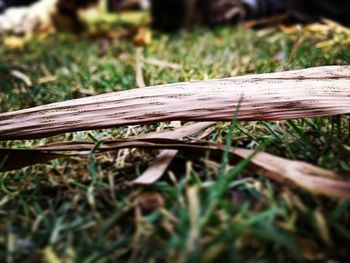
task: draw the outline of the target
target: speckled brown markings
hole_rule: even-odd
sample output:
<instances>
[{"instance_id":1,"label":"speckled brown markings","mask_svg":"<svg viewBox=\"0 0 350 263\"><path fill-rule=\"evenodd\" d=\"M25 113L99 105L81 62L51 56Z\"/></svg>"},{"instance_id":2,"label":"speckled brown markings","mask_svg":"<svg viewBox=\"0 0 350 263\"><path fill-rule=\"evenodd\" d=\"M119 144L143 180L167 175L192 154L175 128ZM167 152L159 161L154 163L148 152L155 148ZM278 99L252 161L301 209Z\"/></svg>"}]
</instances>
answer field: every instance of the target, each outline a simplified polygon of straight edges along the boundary
<instances>
[{"instance_id":1,"label":"speckled brown markings","mask_svg":"<svg viewBox=\"0 0 350 263\"><path fill-rule=\"evenodd\" d=\"M216 120L231 120L240 103L239 120L276 120L350 113L350 66L331 66L294 71L237 77L217 80L176 83L106 94L79 99L55 103L28 109L0 114L0 140L39 138L72 131L117 127L122 125L152 123L161 121L176 120L193 121Z\"/></svg>"}]
</instances>

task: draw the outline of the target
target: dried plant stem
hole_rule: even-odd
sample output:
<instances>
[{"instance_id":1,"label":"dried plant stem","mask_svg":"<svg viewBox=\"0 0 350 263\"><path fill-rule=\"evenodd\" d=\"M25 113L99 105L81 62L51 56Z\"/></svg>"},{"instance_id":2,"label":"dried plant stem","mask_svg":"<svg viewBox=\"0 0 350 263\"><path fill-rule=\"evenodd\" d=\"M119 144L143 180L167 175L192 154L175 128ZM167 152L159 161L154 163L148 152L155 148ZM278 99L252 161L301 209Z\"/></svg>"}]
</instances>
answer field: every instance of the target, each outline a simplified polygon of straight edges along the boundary
<instances>
[{"instance_id":1,"label":"dried plant stem","mask_svg":"<svg viewBox=\"0 0 350 263\"><path fill-rule=\"evenodd\" d=\"M239 120L279 120L350 113L350 66L329 66L302 70L205 81L168 84L151 87L106 94L80 99L56 103L18 111L0 114L0 140L27 139L40 138L67 132L115 127L125 125L150 123L175 120L190 121L230 121L240 102Z\"/></svg>"}]
</instances>

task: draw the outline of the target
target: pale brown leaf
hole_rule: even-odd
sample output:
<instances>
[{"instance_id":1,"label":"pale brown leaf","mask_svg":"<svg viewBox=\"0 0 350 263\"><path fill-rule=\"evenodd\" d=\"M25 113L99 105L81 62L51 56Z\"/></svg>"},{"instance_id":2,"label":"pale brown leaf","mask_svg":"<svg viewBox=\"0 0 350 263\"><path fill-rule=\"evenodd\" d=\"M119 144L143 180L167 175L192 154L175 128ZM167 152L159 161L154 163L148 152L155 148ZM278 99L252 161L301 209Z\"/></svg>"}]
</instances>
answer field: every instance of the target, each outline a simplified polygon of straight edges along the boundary
<instances>
[{"instance_id":1,"label":"pale brown leaf","mask_svg":"<svg viewBox=\"0 0 350 263\"><path fill-rule=\"evenodd\" d=\"M170 164L173 159L177 154L179 150L162 150L153 162L152 161L146 171L142 173L143 174L133 181L134 183L139 184L147 185L155 183L163 174Z\"/></svg>"},{"instance_id":2,"label":"pale brown leaf","mask_svg":"<svg viewBox=\"0 0 350 263\"><path fill-rule=\"evenodd\" d=\"M124 125L153 123L163 121L179 120L186 121L230 121L240 104L238 118L240 120L280 120L350 113L350 66L329 66L295 71L265 74L214 80L168 84L145 88L123 91L56 103L18 111L0 114L0 140L25 139L40 138L67 132L116 127Z\"/></svg>"},{"instance_id":3,"label":"pale brown leaf","mask_svg":"<svg viewBox=\"0 0 350 263\"><path fill-rule=\"evenodd\" d=\"M330 179L338 177L336 173L304 162L289 160L271 155L267 153L257 153L251 161L257 167L263 169L265 175L280 182L289 181L298 186L314 194L318 194L327 196L331 196L341 198L350 198L350 182L346 182ZM233 152L243 158L249 157L253 152L252 150L236 149Z\"/></svg>"},{"instance_id":4,"label":"pale brown leaf","mask_svg":"<svg viewBox=\"0 0 350 263\"><path fill-rule=\"evenodd\" d=\"M260 174L265 175L274 180L281 183L289 182L306 190L314 194L340 198L350 198L350 182L337 180L337 174L331 171L299 161L293 161L271 155L271 154L261 152L254 155L251 161L251 165L249 168ZM224 150L225 146L207 142L191 142L162 138L149 138L147 139L135 139L113 140L101 145L95 152L99 153L116 150L124 148L142 148L165 149L172 149L183 150L192 158L199 154L203 157L206 151L211 151L210 157L218 153L220 157ZM94 144L90 142L67 142L53 144L28 150L18 149L0 149L0 154L5 151L10 152L14 156L18 153L23 154L26 150L34 158L37 153L43 154L52 151L60 152L85 153L92 149ZM231 162L250 157L255 151L237 148L230 148Z\"/></svg>"}]
</instances>

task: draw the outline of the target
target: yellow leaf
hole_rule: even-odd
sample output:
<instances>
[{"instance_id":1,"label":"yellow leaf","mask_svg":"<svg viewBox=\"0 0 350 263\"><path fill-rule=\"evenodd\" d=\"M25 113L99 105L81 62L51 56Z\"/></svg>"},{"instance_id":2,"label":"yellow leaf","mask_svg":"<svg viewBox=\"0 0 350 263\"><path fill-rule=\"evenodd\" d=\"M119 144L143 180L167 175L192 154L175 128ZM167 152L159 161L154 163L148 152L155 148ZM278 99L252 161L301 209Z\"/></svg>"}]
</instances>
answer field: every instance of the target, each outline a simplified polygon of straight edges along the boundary
<instances>
[{"instance_id":1,"label":"yellow leaf","mask_svg":"<svg viewBox=\"0 0 350 263\"><path fill-rule=\"evenodd\" d=\"M27 43L28 39L27 37L11 36L9 36L4 38L3 43L5 47L5 48L10 49L20 49Z\"/></svg>"},{"instance_id":2,"label":"yellow leaf","mask_svg":"<svg viewBox=\"0 0 350 263\"><path fill-rule=\"evenodd\" d=\"M43 253L44 262L47 263L64 263L64 261L59 258L54 250L51 246L44 248Z\"/></svg>"},{"instance_id":3,"label":"yellow leaf","mask_svg":"<svg viewBox=\"0 0 350 263\"><path fill-rule=\"evenodd\" d=\"M134 38L134 44L137 46L143 46L150 45L152 41L152 34L150 30L151 29L145 28L139 28L137 33L135 37Z\"/></svg>"}]
</instances>

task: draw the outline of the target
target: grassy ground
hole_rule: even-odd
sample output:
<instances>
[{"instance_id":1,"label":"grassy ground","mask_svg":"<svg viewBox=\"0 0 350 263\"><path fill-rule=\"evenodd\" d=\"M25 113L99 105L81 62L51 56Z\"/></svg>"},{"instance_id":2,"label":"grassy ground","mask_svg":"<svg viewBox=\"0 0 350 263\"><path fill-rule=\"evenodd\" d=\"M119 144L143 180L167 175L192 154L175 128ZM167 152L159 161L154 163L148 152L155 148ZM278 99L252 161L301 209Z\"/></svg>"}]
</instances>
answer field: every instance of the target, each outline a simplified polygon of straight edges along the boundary
<instances>
[{"instance_id":1,"label":"grassy ground","mask_svg":"<svg viewBox=\"0 0 350 263\"><path fill-rule=\"evenodd\" d=\"M238 169L222 174L199 163L188 162L179 156L161 181L149 187L132 186L128 182L138 176L147 166L147 161L156 156L154 151L132 150L98 156L91 154L88 159L71 158L0 174L0 262L11 262L193 262L279 262L312 261L346 262L350 257L350 202L317 197L291 186L278 184L261 176ZM120 36L111 39L109 34L76 36L62 33L42 39L34 39L18 50L10 50L0 45L0 111L3 112L101 93L135 88L135 48L132 40L134 33L132 27L113 27ZM145 83L149 85L171 82L216 78L253 73L260 73L333 64L350 64L349 46L337 44L329 48L316 48L316 44L333 37L332 33L325 35L302 33L290 35L276 28L255 31L238 28L218 28L210 30L198 28L192 31L185 31L172 35L154 33L153 42L143 49L143 56L180 64L181 69L162 68L146 63L143 68ZM233 145L250 148L269 141L266 151L278 156L304 161L337 171L349 170L349 150L350 120L348 116L331 117L277 122L241 122L235 125L231 136ZM119 129L68 134L42 140L6 142L7 146L19 147L41 144L49 141L100 138L131 135L166 128L166 123L144 127L127 127ZM212 141L224 143L230 127L230 123L218 123L209 137ZM33 84L29 87L11 73L14 69L28 76Z\"/></svg>"}]
</instances>

